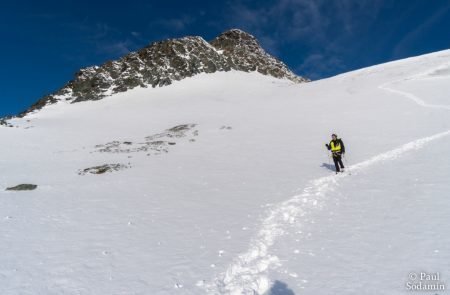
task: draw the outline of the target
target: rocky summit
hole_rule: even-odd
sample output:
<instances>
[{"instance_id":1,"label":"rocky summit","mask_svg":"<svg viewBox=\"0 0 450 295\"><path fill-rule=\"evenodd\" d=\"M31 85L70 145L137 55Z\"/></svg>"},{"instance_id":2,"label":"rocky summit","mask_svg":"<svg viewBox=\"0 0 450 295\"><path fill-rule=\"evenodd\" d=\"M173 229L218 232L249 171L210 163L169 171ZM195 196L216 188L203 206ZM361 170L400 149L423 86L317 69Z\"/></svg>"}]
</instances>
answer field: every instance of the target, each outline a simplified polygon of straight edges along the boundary
<instances>
[{"instance_id":1,"label":"rocky summit","mask_svg":"<svg viewBox=\"0 0 450 295\"><path fill-rule=\"evenodd\" d=\"M262 74L290 80L296 82L306 82L310 80L296 75L282 62L265 52L255 37L241 30L233 29L223 33L210 42L205 41L202 37L192 36L156 42L135 52L130 53L116 61L109 61L100 66L93 66L82 69L75 74L75 78L53 94L48 95L39 100L27 110L20 115L23 116L30 112L40 109L45 106L65 99L73 103L89 100L98 100L116 93L123 92L136 87L153 87L170 85L173 81L177 81L201 73L213 73L219 71L228 71L233 70L249 72L256 71Z\"/></svg>"}]
</instances>

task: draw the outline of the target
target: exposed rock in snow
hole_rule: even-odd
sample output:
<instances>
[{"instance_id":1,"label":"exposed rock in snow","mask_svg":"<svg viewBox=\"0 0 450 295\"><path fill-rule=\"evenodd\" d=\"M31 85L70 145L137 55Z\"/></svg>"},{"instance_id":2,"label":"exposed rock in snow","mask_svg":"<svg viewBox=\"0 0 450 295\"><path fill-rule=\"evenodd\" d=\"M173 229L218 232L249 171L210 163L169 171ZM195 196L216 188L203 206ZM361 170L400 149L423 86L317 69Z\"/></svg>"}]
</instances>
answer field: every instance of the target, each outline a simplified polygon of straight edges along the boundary
<instances>
[{"instance_id":1,"label":"exposed rock in snow","mask_svg":"<svg viewBox=\"0 0 450 295\"><path fill-rule=\"evenodd\" d=\"M119 164L103 164L105 165L96 166L87 168L79 171L78 175L95 174L104 174L104 173L117 171L129 168L129 165Z\"/></svg>"},{"instance_id":2,"label":"exposed rock in snow","mask_svg":"<svg viewBox=\"0 0 450 295\"><path fill-rule=\"evenodd\" d=\"M110 153L123 153L146 152L148 156L153 155L158 155L162 153L167 153L169 150L169 146L177 145L175 139L190 136L190 142L195 141L193 137L198 136L198 130L192 130L197 124L181 124L154 135L146 136L143 141L135 143L130 141L114 141L104 144L100 144L95 146L97 152Z\"/></svg>"},{"instance_id":3,"label":"exposed rock in snow","mask_svg":"<svg viewBox=\"0 0 450 295\"><path fill-rule=\"evenodd\" d=\"M37 185L33 184L21 184L13 187L9 187L5 190L10 191L24 191L35 190L37 187Z\"/></svg>"}]
</instances>

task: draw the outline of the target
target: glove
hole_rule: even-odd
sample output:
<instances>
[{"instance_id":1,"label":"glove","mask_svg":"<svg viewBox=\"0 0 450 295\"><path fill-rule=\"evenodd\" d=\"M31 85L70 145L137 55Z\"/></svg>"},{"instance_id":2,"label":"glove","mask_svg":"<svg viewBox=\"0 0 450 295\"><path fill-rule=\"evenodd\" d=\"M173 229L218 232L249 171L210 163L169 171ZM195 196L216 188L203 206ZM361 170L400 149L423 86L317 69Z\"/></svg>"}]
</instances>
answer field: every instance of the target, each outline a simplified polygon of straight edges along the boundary
<instances>
[{"instance_id":1,"label":"glove","mask_svg":"<svg viewBox=\"0 0 450 295\"><path fill-rule=\"evenodd\" d=\"M324 145L328 148L329 147L328 144L326 144Z\"/></svg>"}]
</instances>

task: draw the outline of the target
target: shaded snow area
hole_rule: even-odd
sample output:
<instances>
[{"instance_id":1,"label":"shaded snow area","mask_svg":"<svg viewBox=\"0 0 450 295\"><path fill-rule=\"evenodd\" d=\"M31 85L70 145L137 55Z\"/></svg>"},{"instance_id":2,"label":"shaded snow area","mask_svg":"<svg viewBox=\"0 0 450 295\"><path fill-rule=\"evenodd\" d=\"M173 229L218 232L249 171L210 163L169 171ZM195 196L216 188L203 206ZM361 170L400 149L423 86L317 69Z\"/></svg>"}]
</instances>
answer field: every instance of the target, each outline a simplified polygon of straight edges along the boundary
<instances>
[{"instance_id":1,"label":"shaded snow area","mask_svg":"<svg viewBox=\"0 0 450 295\"><path fill-rule=\"evenodd\" d=\"M101 100L71 104L62 101L22 118L7 121L14 127L0 126L1 145L0 206L0 294L127 294L257 294L262 295L325 294L447 294L447 290L411 292L407 285L443 284L450 289L450 224L450 157L450 50L427 55L376 66L309 83L299 84L254 73L232 72L197 75L162 88L136 88ZM346 172L336 176L325 146L331 133L337 133L346 144ZM421 273L439 274L439 280L420 280ZM22 183L34 190L5 191Z\"/></svg>"}]
</instances>

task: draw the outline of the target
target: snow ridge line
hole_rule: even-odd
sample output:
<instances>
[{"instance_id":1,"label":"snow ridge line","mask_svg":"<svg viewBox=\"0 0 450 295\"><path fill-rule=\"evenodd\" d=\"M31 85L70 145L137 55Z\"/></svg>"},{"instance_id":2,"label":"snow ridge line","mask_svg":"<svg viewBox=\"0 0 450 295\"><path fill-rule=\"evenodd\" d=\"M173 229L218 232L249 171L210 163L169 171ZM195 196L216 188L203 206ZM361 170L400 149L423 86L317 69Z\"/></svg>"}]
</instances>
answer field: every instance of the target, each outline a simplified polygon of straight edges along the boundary
<instances>
[{"instance_id":1,"label":"snow ridge line","mask_svg":"<svg viewBox=\"0 0 450 295\"><path fill-rule=\"evenodd\" d=\"M275 243L276 239L285 234L290 225L302 226L298 217L306 218L311 213L322 208L326 199L327 193L331 192L338 186L341 179L346 178L349 174L340 174L320 178L310 181L310 185L304 189L302 193L283 202L268 212L268 216L263 220L261 228L255 238L253 238L247 251L241 254L230 264L225 272L216 277L212 283L204 285L205 291L209 294L252 295L265 293L270 287L270 281L267 275L268 270L275 268L280 265L279 259L273 255L269 254L269 249ZM349 167L353 175L375 164L393 160L409 152L421 149L428 143L450 135L450 130L412 141L390 151L374 156L369 159Z\"/></svg>"}]
</instances>

